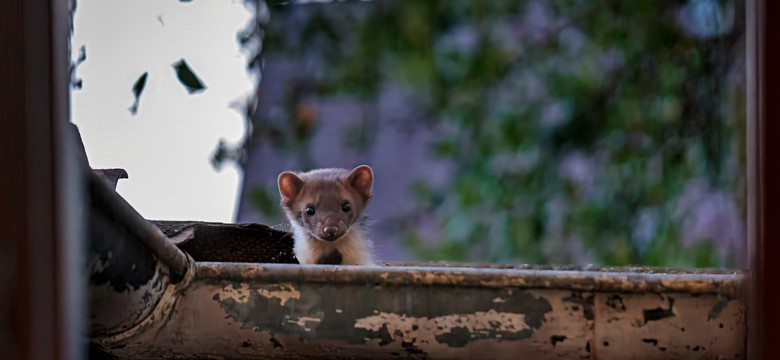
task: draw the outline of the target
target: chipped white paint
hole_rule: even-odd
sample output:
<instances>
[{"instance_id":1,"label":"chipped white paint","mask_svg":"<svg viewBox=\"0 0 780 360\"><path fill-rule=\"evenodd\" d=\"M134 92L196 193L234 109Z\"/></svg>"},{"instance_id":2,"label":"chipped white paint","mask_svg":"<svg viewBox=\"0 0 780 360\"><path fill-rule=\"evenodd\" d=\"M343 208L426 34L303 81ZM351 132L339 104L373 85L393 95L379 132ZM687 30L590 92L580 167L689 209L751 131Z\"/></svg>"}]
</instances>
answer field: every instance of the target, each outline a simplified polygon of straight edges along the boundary
<instances>
[{"instance_id":1,"label":"chipped white paint","mask_svg":"<svg viewBox=\"0 0 780 360\"><path fill-rule=\"evenodd\" d=\"M340 314L344 311L342 309L335 309L335 312Z\"/></svg>"},{"instance_id":2,"label":"chipped white paint","mask_svg":"<svg viewBox=\"0 0 780 360\"><path fill-rule=\"evenodd\" d=\"M395 337L398 332L403 334L403 341L422 340L429 336L432 341L436 336L451 333L453 328L465 328L472 334L488 335L491 331L508 332L516 333L531 328L525 321L525 314L520 314L490 310L486 312L476 312L472 314L455 314L429 318L425 317L412 317L390 313L382 312L377 315L356 319L355 328L377 331L386 326L390 335ZM420 339L421 335L425 338Z\"/></svg>"},{"instance_id":3,"label":"chipped white paint","mask_svg":"<svg viewBox=\"0 0 780 360\"><path fill-rule=\"evenodd\" d=\"M260 295L270 299L272 298L276 298L280 299L282 307L291 299L301 299L301 293L290 283L278 283L279 290L259 289L257 291Z\"/></svg>"},{"instance_id":4,"label":"chipped white paint","mask_svg":"<svg viewBox=\"0 0 780 360\"><path fill-rule=\"evenodd\" d=\"M318 324L322 321L321 320L320 318L310 317L300 317L295 320L290 319L286 316L288 319L287 321L290 323L294 323L298 325L302 328L307 332L313 331L311 327L306 327L307 323L314 323Z\"/></svg>"},{"instance_id":5,"label":"chipped white paint","mask_svg":"<svg viewBox=\"0 0 780 360\"><path fill-rule=\"evenodd\" d=\"M497 297L492 300L493 303L505 303L506 301L506 300L500 297Z\"/></svg>"},{"instance_id":6,"label":"chipped white paint","mask_svg":"<svg viewBox=\"0 0 780 360\"><path fill-rule=\"evenodd\" d=\"M229 285L222 288L220 295L220 300L232 299L238 303L246 303L249 299L249 295L251 291L247 283L241 283L239 288L237 288L232 285Z\"/></svg>"},{"instance_id":7,"label":"chipped white paint","mask_svg":"<svg viewBox=\"0 0 780 360\"><path fill-rule=\"evenodd\" d=\"M222 288L220 296L223 299L232 299L237 302L242 303L247 303L250 298L250 294L254 291L261 296L271 299L275 298L280 300L280 304L283 306L291 299L301 299L301 293L290 283L282 283L273 285L272 289L264 288L253 290L250 288L248 283L241 283L237 289L234 285L229 285Z\"/></svg>"}]
</instances>

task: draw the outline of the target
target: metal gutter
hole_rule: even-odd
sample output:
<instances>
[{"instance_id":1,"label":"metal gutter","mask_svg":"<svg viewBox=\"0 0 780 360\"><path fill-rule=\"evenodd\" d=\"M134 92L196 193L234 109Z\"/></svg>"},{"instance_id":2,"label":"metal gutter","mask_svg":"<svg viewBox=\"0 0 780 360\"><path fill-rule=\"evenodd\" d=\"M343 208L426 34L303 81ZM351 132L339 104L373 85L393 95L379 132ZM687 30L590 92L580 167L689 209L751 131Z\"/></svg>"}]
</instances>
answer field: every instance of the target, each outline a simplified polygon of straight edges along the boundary
<instances>
[{"instance_id":1,"label":"metal gutter","mask_svg":"<svg viewBox=\"0 0 780 360\"><path fill-rule=\"evenodd\" d=\"M114 219L118 220L117 224L133 235L151 250L172 272L174 284L186 274L188 266L187 255L177 247L155 226L145 219L129 204L111 188L107 185L105 180L100 178L97 174L91 174L88 178L93 204L106 214L111 214Z\"/></svg>"},{"instance_id":2,"label":"metal gutter","mask_svg":"<svg viewBox=\"0 0 780 360\"><path fill-rule=\"evenodd\" d=\"M508 265L389 263L373 267L309 265L299 265L289 258L292 242L288 233L257 224L229 224L167 221L153 223L193 260L182 282L166 284L146 315L124 331L92 335L91 342L102 356L124 359L201 358L240 359L274 358L289 359L396 359L400 358L481 359L548 358L606 359L621 358L666 359L745 358L745 272L739 270Z\"/></svg>"},{"instance_id":3,"label":"metal gutter","mask_svg":"<svg viewBox=\"0 0 780 360\"><path fill-rule=\"evenodd\" d=\"M112 189L110 179L105 179L106 174L98 170L94 172L85 170L87 205L87 230L89 236L87 262L89 296L89 337L109 336L126 333L144 321L159 308L172 289L193 272L192 265L194 261L185 253L177 247L155 226L141 217L127 202Z\"/></svg>"}]
</instances>

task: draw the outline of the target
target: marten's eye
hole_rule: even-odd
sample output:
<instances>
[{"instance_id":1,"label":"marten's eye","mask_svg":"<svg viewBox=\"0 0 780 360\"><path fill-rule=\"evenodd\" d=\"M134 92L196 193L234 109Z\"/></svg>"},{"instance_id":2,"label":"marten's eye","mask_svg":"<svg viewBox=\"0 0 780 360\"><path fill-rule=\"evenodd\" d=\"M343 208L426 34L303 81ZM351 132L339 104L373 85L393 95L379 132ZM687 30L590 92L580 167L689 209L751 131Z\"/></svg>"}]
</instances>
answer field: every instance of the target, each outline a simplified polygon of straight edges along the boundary
<instances>
[{"instance_id":1,"label":"marten's eye","mask_svg":"<svg viewBox=\"0 0 780 360\"><path fill-rule=\"evenodd\" d=\"M310 216L313 216L316 212L314 207L312 206L307 206L306 210L306 214Z\"/></svg>"},{"instance_id":2,"label":"marten's eye","mask_svg":"<svg viewBox=\"0 0 780 360\"><path fill-rule=\"evenodd\" d=\"M342 205L342 211L346 213L350 211L351 210L351 206L348 201L347 203L346 200Z\"/></svg>"}]
</instances>

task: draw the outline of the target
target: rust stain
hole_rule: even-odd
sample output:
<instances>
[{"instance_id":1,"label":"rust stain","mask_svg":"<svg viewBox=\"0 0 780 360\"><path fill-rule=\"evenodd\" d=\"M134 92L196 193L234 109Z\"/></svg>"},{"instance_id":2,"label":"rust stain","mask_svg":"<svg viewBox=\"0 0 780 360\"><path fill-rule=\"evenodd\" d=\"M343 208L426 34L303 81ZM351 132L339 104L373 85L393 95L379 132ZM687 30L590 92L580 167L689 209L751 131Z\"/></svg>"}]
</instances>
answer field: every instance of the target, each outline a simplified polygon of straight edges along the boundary
<instances>
[{"instance_id":1,"label":"rust stain","mask_svg":"<svg viewBox=\"0 0 780 360\"><path fill-rule=\"evenodd\" d=\"M513 286L522 287L527 285L527 283L524 279L520 278L504 277L506 278L495 278L487 280L480 281L481 286L494 287L500 287Z\"/></svg>"},{"instance_id":2,"label":"rust stain","mask_svg":"<svg viewBox=\"0 0 780 360\"><path fill-rule=\"evenodd\" d=\"M464 278L462 274L457 272L441 273L437 273L425 271L412 271L411 274L412 282L415 283L432 284L430 283L447 284L457 284L462 282ZM386 280L390 276L385 276L384 279ZM385 275L389 275L387 272Z\"/></svg>"}]
</instances>

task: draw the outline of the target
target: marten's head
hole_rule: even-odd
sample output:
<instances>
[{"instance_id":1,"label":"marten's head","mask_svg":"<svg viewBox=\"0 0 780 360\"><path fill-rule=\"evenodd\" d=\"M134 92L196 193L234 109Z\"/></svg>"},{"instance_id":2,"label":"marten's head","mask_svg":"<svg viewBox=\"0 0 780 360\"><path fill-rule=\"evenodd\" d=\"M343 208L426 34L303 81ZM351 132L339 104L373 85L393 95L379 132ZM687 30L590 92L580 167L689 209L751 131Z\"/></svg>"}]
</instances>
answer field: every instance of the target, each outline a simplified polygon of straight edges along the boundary
<instances>
[{"instance_id":1,"label":"marten's head","mask_svg":"<svg viewBox=\"0 0 780 360\"><path fill-rule=\"evenodd\" d=\"M278 186L281 197L281 205L290 221L306 230L314 238L324 241L337 241L350 231L351 227L356 223L372 196L373 171L368 165L361 165L351 171L344 169L320 169L304 173L282 172L278 177Z\"/></svg>"}]
</instances>

